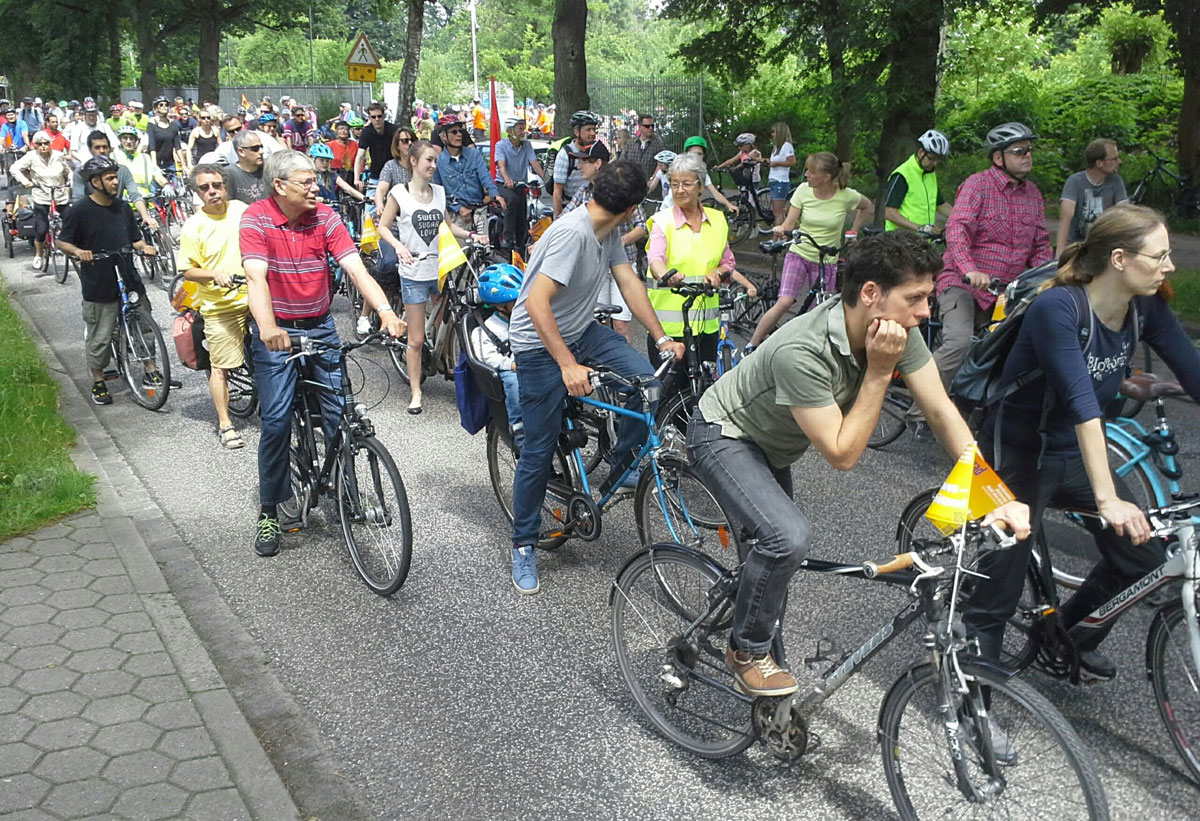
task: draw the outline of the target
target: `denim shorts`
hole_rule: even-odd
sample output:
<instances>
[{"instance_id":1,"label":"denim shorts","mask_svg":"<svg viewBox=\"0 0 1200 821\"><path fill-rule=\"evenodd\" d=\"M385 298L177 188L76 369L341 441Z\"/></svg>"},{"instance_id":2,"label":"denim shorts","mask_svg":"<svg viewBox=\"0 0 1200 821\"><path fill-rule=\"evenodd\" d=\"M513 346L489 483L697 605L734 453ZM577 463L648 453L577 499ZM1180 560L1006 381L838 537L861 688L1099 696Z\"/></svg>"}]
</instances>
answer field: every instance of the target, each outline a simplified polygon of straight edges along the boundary
<instances>
[{"instance_id":1,"label":"denim shorts","mask_svg":"<svg viewBox=\"0 0 1200 821\"><path fill-rule=\"evenodd\" d=\"M438 280L415 280L401 277L401 295L403 304L422 304L436 298L439 293Z\"/></svg>"},{"instance_id":2,"label":"denim shorts","mask_svg":"<svg viewBox=\"0 0 1200 821\"><path fill-rule=\"evenodd\" d=\"M791 186L790 181L779 181L771 180L769 183L770 192L773 199L787 201Z\"/></svg>"}]
</instances>

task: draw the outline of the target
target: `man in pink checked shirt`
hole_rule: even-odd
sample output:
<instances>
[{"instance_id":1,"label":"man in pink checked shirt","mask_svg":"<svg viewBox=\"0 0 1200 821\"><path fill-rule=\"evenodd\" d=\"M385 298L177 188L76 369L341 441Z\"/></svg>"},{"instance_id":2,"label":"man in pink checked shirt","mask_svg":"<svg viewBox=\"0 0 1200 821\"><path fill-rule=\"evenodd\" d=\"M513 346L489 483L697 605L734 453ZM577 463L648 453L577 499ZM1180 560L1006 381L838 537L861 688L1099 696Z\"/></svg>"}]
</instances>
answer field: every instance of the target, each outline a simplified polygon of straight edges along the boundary
<instances>
[{"instance_id":1,"label":"man in pink checked shirt","mask_svg":"<svg viewBox=\"0 0 1200 821\"><path fill-rule=\"evenodd\" d=\"M1027 179L1032 169L1032 141L1038 137L1022 123L1006 123L990 130L985 140L992 166L967 178L959 187L952 215L947 225L944 267L935 284L943 325L943 344L933 355L944 385L948 387L965 356L975 333L989 320L996 296L987 290L993 278L1007 284L1025 270L1043 264L1052 258L1042 196L1036 185Z\"/></svg>"}]
</instances>

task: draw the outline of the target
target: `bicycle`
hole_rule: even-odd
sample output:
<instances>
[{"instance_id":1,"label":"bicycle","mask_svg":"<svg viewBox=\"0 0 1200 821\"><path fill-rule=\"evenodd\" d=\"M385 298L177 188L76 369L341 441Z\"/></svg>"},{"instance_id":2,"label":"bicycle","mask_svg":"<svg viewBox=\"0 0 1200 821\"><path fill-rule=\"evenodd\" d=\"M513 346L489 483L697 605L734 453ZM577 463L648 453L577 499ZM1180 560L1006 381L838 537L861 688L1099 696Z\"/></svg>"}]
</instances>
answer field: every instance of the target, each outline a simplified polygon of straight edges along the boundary
<instances>
[{"instance_id":1,"label":"bicycle","mask_svg":"<svg viewBox=\"0 0 1200 821\"><path fill-rule=\"evenodd\" d=\"M119 271L116 277L119 295L119 319L114 329L110 347L117 376L124 376L135 401L144 408L153 411L161 409L168 399L171 386L170 361L161 331L151 317L139 307L142 300L140 292L128 290ZM94 253L93 260L121 257L128 259L132 266L132 257L139 254L132 248L126 247L114 251Z\"/></svg>"},{"instance_id":2,"label":"bicycle","mask_svg":"<svg viewBox=\"0 0 1200 821\"><path fill-rule=\"evenodd\" d=\"M174 278L177 273L174 245L166 226L165 213L158 207L159 227L151 229L148 223L139 222L139 228L146 243L156 248L155 256L141 256L144 279L155 280L160 288L169 292Z\"/></svg>"},{"instance_id":3,"label":"bicycle","mask_svg":"<svg viewBox=\"0 0 1200 821\"><path fill-rule=\"evenodd\" d=\"M649 409L659 392L656 382L671 364L669 357L652 376L627 378L603 368L593 369L590 382L599 395L566 398L562 431L552 458L553 471L542 505L542 523L536 547L545 550L557 549L571 536L589 542L600 538L603 514L625 499L633 497L638 535L642 545L665 539L720 554L730 547L729 525L713 498L681 455L682 447L673 428L659 424ZM638 419L647 426L648 436L630 465L595 499L588 474L610 453L606 421L619 417ZM519 454L506 424L498 424L496 412L488 427L487 458L492 489L510 525L513 517L513 481ZM616 388L638 392L642 410L627 410L606 392ZM640 475L633 493L621 487L623 481L640 469ZM595 449L588 458L584 452L594 431L598 432Z\"/></svg>"},{"instance_id":4,"label":"bicycle","mask_svg":"<svg viewBox=\"0 0 1200 821\"><path fill-rule=\"evenodd\" d=\"M195 211L192 194L184 180L179 179L162 188L154 198L153 203L160 219L160 225L172 235L168 239L177 240L179 231L184 223ZM175 229L172 234L171 228Z\"/></svg>"},{"instance_id":5,"label":"bicycle","mask_svg":"<svg viewBox=\"0 0 1200 821\"><path fill-rule=\"evenodd\" d=\"M384 597L392 594L405 582L411 564L412 544L411 514L403 481L391 455L377 437L364 405L358 402L351 386L347 365L347 353L385 336L381 331L358 341L335 345L292 333L292 354L287 361L300 360L303 367L294 398L290 472L293 497L279 506L283 528L293 533L309 524L309 515L323 497L333 497L344 540L356 571L371 590ZM324 351L336 354L341 375L340 394L345 405L332 438L318 446L317 432L322 430L320 395L340 391L312 376L308 358Z\"/></svg>"},{"instance_id":6,"label":"bicycle","mask_svg":"<svg viewBox=\"0 0 1200 821\"><path fill-rule=\"evenodd\" d=\"M50 190L50 200L48 216L48 229L43 240L45 246L46 268L59 284L65 284L72 267L75 267L77 277L78 273L77 263L73 258L69 258L58 246L57 242L63 223L56 197L59 191L69 191L69 186L52 186Z\"/></svg>"},{"instance_id":7,"label":"bicycle","mask_svg":"<svg viewBox=\"0 0 1200 821\"><path fill-rule=\"evenodd\" d=\"M726 216L729 227L729 245L734 246L743 242L759 233L758 225L760 220L769 226L774 225L774 216L771 206L770 187L766 186L755 187L754 183L750 181L750 173L745 171L740 174L729 173L738 189L737 205L738 213Z\"/></svg>"},{"instance_id":8,"label":"bicycle","mask_svg":"<svg viewBox=\"0 0 1200 821\"><path fill-rule=\"evenodd\" d=\"M1150 171L1133 185L1128 198L1131 203L1151 205L1166 213L1174 213L1184 217L1190 217L1200 211L1200 188L1193 184L1189 176L1185 174L1176 174L1168 169L1169 161L1159 156L1152 151L1147 151L1156 162Z\"/></svg>"},{"instance_id":9,"label":"bicycle","mask_svg":"<svg viewBox=\"0 0 1200 821\"><path fill-rule=\"evenodd\" d=\"M776 759L798 761L808 750L810 721L823 702L915 621L922 625L922 644L929 658L904 670L882 699L877 728L885 777L901 818L955 816L950 807L982 806L991 816L1043 818L1078 817L1083 810L1091 819L1108 819L1107 800L1092 756L1063 716L1031 686L970 655L957 610L957 591L970 572L965 559L968 548L982 548L993 531L971 522L948 538L921 544L885 563L846 564L808 559L803 567L806 571L875 580L907 588L911 601L857 647L832 660L818 647L810 667L829 662L812 687L781 698L754 697L741 693L723 661L742 567L728 569L708 556L681 545L657 544L634 555L618 573L609 596L612 639L620 671L636 702L656 730L700 758L718 759L740 754L758 739Z\"/></svg>"},{"instance_id":10,"label":"bicycle","mask_svg":"<svg viewBox=\"0 0 1200 821\"><path fill-rule=\"evenodd\" d=\"M237 368L226 370L226 378L229 400L229 411L235 418L247 418L254 414L258 407L257 396L257 389L253 376L253 364L250 343L250 335L247 331L244 337L243 346L243 364ZM175 275L168 290L170 304L175 311L181 313L184 308L200 313L199 304L194 300L195 290L183 287L187 281L182 273ZM246 283L245 276L235 275L231 277L234 289ZM211 366L207 371L207 375L211 376Z\"/></svg>"}]
</instances>

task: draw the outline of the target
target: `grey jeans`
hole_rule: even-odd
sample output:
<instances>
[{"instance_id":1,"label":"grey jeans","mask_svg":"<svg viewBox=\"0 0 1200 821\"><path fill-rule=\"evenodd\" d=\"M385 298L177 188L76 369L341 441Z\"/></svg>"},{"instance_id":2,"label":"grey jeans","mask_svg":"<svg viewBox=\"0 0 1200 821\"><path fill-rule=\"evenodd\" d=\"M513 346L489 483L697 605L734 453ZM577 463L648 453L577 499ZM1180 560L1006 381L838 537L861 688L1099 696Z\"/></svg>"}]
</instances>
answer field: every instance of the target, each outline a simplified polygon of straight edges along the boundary
<instances>
[{"instance_id":1,"label":"grey jeans","mask_svg":"<svg viewBox=\"0 0 1200 821\"><path fill-rule=\"evenodd\" d=\"M948 392L951 383L963 361L977 332L987 324L991 314L978 306L970 292L962 288L950 286L937 298L942 327L942 343L933 353L933 358L944 386ZM914 402L905 416L911 421L923 419L923 413Z\"/></svg>"},{"instance_id":2,"label":"grey jeans","mask_svg":"<svg viewBox=\"0 0 1200 821\"><path fill-rule=\"evenodd\" d=\"M782 644L777 630L783 619L789 582L808 552L812 533L808 520L792 501L791 467L772 468L761 448L752 442L723 437L720 425L708 423L697 408L688 424L687 447L690 462L726 513L740 528L739 546L745 557L736 599L730 642L735 649L756 654L771 652L777 663L783 664Z\"/></svg>"},{"instance_id":3,"label":"grey jeans","mask_svg":"<svg viewBox=\"0 0 1200 821\"><path fill-rule=\"evenodd\" d=\"M110 344L119 316L120 302L97 303L84 300L82 304L82 314L85 325L85 356L87 367L94 370L102 370L109 364L111 357Z\"/></svg>"}]
</instances>

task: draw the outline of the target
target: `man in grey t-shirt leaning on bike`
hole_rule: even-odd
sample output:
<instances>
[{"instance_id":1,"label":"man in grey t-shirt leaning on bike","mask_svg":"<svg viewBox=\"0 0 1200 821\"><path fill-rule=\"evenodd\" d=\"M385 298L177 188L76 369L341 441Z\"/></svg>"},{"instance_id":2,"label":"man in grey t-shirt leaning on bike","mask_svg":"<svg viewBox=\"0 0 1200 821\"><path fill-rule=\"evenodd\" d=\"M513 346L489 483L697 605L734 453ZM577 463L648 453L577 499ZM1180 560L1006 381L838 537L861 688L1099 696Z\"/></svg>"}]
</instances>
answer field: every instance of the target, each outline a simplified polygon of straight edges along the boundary
<instances>
[{"instance_id":1,"label":"man in grey t-shirt leaning on bike","mask_svg":"<svg viewBox=\"0 0 1200 821\"><path fill-rule=\"evenodd\" d=\"M629 264L616 228L627 220L646 195L646 181L640 170L629 162L617 162L603 168L595 177L593 200L555 221L535 246L510 323L510 344L516 360L525 437L514 479L513 508L513 584L521 594L534 594L539 587L534 549L541 523L540 516L567 395L582 396L591 392L588 363L605 366L626 377L654 374L650 363L613 330L595 322L593 314L600 287L613 276L632 312L658 342L659 349L683 357L683 346L665 335L641 282ZM623 474L648 434L642 422L626 417L620 423L608 481ZM632 409L642 400L635 394L628 407Z\"/></svg>"}]
</instances>

